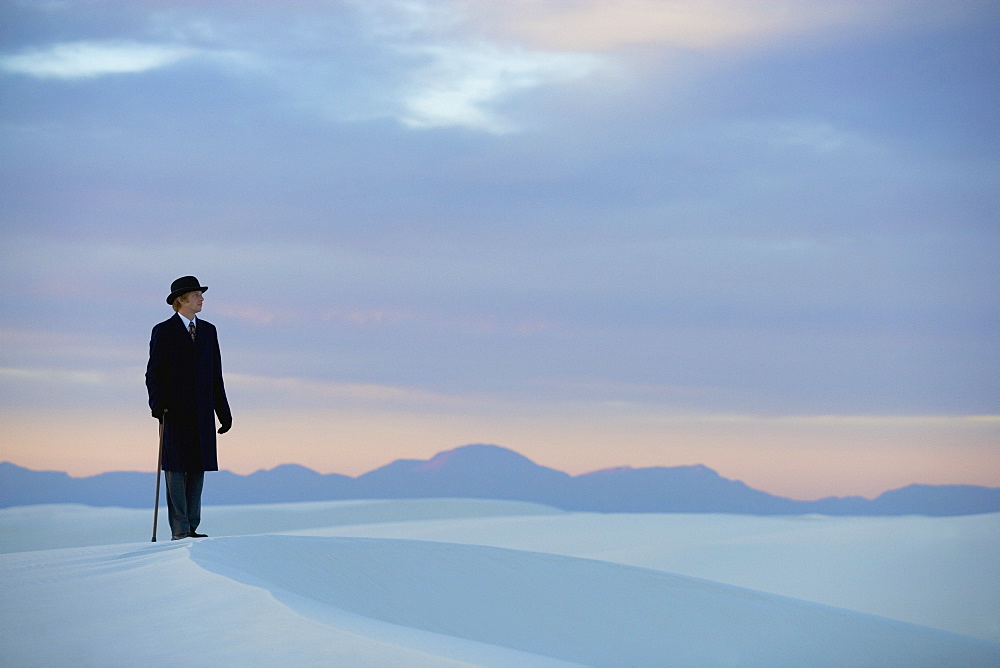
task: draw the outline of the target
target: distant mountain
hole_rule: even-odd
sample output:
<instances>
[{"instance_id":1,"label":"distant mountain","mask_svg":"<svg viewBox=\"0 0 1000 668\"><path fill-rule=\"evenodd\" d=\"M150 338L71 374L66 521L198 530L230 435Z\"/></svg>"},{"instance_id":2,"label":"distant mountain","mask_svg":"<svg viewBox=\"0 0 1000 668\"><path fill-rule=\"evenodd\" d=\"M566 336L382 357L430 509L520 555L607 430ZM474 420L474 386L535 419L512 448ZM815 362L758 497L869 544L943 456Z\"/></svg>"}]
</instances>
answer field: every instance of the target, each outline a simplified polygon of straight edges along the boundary
<instances>
[{"instance_id":1,"label":"distant mountain","mask_svg":"<svg viewBox=\"0 0 1000 668\"><path fill-rule=\"evenodd\" d=\"M321 474L300 465L285 464L270 470L262 470L246 476L242 476L226 471L208 474L210 478L205 486L203 501L207 504L241 504L313 501L349 498L354 479L340 474ZM152 474L145 474L147 478Z\"/></svg>"},{"instance_id":2,"label":"distant mountain","mask_svg":"<svg viewBox=\"0 0 1000 668\"><path fill-rule=\"evenodd\" d=\"M363 497L397 498L446 497L525 500L562 507L559 501L564 498L572 479L568 474L538 465L527 458L511 450L491 445L470 445L439 453L428 461L412 460L400 460L361 476L357 480L356 495Z\"/></svg>"},{"instance_id":3,"label":"distant mountain","mask_svg":"<svg viewBox=\"0 0 1000 668\"><path fill-rule=\"evenodd\" d=\"M99 506L115 505L122 506L141 506L144 497L152 507L154 491L152 474L121 472L105 473L86 478L72 478L63 472L33 471L3 461L0 465L0 507L49 503L77 503Z\"/></svg>"},{"instance_id":4,"label":"distant mountain","mask_svg":"<svg viewBox=\"0 0 1000 668\"><path fill-rule=\"evenodd\" d=\"M948 516L997 512L1000 489L965 485L945 485L941 486L919 485L910 485L906 487L886 492L872 501L872 506L882 515L914 514Z\"/></svg>"},{"instance_id":5,"label":"distant mountain","mask_svg":"<svg viewBox=\"0 0 1000 668\"><path fill-rule=\"evenodd\" d=\"M1000 512L1000 488L954 485L912 485L885 493L873 500L857 497L834 497L813 501L798 501L755 490L742 482L728 479L704 466L634 468L620 467L575 476L537 464L512 450L492 445L469 445L439 453L429 460L398 460L356 478L337 474L324 475L298 465L285 465L244 476L226 472L211 473L203 495L205 504L238 504L378 498L481 498L528 501L576 511L613 512L707 512L767 515L778 514L876 515L957 515ZM155 486L153 473L113 472L77 479L60 472L33 471L5 462L0 464L0 507L50 503L79 503L88 505L138 507L152 505Z\"/></svg>"},{"instance_id":6,"label":"distant mountain","mask_svg":"<svg viewBox=\"0 0 1000 668\"><path fill-rule=\"evenodd\" d=\"M707 466L691 466L640 468L625 467L594 472L575 477L572 497L566 501L574 509L613 512L649 512L655 508L670 508L672 512L733 512L755 514L773 514L807 512L796 507L798 502L753 489L742 482L725 479Z\"/></svg>"}]
</instances>

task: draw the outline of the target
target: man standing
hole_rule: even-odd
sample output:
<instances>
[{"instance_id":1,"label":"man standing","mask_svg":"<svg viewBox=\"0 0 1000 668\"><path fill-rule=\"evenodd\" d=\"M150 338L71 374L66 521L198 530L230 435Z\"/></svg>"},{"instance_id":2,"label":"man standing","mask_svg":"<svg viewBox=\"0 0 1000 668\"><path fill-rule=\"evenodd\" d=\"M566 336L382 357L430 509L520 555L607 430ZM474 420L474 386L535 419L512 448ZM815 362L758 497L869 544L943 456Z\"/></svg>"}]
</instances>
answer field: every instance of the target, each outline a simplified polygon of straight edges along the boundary
<instances>
[{"instance_id":1,"label":"man standing","mask_svg":"<svg viewBox=\"0 0 1000 668\"><path fill-rule=\"evenodd\" d=\"M145 376L152 414L163 426L162 466L165 482L169 521L173 540L206 536L196 531L200 522L201 496L205 471L217 471L215 416L221 424L217 434L227 433L233 423L223 381L220 351L216 329L212 324L197 317L203 306L203 293L208 290L193 276L185 276L174 281L166 301L174 307L175 315L154 327L151 335L149 359Z\"/></svg>"}]
</instances>

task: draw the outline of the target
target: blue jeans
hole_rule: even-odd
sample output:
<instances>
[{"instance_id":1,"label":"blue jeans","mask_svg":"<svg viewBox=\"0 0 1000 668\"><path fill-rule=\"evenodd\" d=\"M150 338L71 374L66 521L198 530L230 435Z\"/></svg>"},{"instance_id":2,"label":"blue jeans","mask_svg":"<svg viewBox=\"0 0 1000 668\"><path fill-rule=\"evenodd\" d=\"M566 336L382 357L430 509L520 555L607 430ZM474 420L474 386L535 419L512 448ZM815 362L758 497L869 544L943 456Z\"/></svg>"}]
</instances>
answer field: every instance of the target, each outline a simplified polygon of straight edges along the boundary
<instances>
[{"instance_id":1,"label":"blue jeans","mask_svg":"<svg viewBox=\"0 0 1000 668\"><path fill-rule=\"evenodd\" d=\"M164 471L169 523L173 538L182 538L195 531L200 523L201 507L201 500L204 478L204 471Z\"/></svg>"}]
</instances>

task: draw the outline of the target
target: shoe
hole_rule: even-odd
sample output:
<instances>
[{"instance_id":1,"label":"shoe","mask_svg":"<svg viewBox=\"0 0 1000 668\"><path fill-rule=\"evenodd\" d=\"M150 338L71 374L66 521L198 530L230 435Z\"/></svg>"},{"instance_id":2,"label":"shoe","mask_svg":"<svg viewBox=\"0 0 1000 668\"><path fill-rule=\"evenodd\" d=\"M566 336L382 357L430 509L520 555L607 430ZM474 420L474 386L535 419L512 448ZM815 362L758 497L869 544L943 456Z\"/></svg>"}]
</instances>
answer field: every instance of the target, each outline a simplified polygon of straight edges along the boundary
<instances>
[{"instance_id":1,"label":"shoe","mask_svg":"<svg viewBox=\"0 0 1000 668\"><path fill-rule=\"evenodd\" d=\"M174 541L183 539L189 537L189 534L185 534L183 535L177 536L173 536L171 540L175 540Z\"/></svg>"},{"instance_id":2,"label":"shoe","mask_svg":"<svg viewBox=\"0 0 1000 668\"><path fill-rule=\"evenodd\" d=\"M194 538L198 538L209 537L205 534L198 533L193 530L186 535L189 537Z\"/></svg>"}]
</instances>

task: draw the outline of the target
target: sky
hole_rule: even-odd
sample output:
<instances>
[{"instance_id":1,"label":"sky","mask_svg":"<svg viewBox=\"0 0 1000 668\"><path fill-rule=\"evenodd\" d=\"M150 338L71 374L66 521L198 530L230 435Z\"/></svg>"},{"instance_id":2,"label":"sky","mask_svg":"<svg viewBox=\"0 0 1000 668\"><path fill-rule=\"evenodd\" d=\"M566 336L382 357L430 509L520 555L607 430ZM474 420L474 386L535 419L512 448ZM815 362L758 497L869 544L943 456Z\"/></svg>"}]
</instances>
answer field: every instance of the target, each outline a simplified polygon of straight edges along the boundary
<instances>
[{"instance_id":1,"label":"sky","mask_svg":"<svg viewBox=\"0 0 1000 668\"><path fill-rule=\"evenodd\" d=\"M240 473L296 462L324 473L360 474L399 458L423 459L467 443L494 443L573 475L609 467L702 464L765 491L805 499L834 495L873 495L911 483L1000 485L1000 149L997 95L1000 8L990 1L653 0L404 0L248 2L225 0L10 0L0 5L0 248L0 460L85 476L108 470L156 470L156 423L149 414L143 377L151 327L173 314L164 301L174 278L194 274L208 288L202 317L218 326L234 428L218 440L221 467Z\"/></svg>"}]
</instances>

